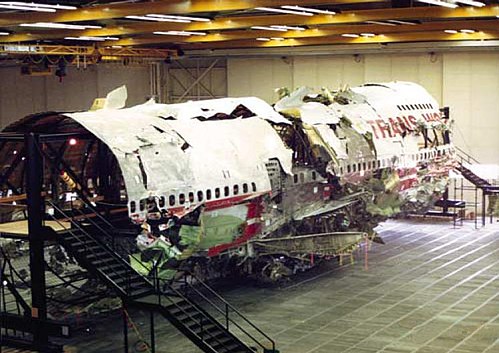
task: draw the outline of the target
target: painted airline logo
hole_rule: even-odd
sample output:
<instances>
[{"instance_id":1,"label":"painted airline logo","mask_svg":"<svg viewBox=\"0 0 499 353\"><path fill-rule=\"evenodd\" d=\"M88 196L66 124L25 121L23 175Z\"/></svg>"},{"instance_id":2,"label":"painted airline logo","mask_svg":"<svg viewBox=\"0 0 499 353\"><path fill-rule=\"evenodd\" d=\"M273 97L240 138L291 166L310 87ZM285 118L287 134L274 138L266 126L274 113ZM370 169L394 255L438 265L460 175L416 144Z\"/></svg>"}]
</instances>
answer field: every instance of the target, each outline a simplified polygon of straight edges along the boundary
<instances>
[{"instance_id":1,"label":"painted airline logo","mask_svg":"<svg viewBox=\"0 0 499 353\"><path fill-rule=\"evenodd\" d=\"M371 127L375 138L378 139L392 138L398 135L404 136L408 131L412 131L416 129L418 124L418 120L423 120L426 122L439 122L441 115L436 112L431 112L427 113L420 113L421 119L418 119L415 115L399 116L394 118L390 117L386 119L367 120Z\"/></svg>"}]
</instances>

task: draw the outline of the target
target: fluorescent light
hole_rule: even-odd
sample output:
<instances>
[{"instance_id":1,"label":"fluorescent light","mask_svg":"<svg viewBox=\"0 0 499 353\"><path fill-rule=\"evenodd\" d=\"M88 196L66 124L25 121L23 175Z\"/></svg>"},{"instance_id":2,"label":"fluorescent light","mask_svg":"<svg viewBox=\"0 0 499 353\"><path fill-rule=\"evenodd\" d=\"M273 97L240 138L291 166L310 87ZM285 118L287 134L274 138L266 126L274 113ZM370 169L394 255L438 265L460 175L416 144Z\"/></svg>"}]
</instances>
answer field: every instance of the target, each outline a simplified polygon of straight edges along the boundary
<instances>
[{"instance_id":1,"label":"fluorescent light","mask_svg":"<svg viewBox=\"0 0 499 353\"><path fill-rule=\"evenodd\" d=\"M87 25L81 25L67 24L61 23L43 22L40 22L36 23L23 23L18 26L25 27L50 28L61 29L69 29L82 30L92 28L98 28L96 29L102 28L101 26Z\"/></svg>"},{"instance_id":2,"label":"fluorescent light","mask_svg":"<svg viewBox=\"0 0 499 353\"><path fill-rule=\"evenodd\" d=\"M212 20L205 18L198 17L184 16L173 15L153 14L148 14L147 17L160 18L171 19L183 21L194 21L205 22L209 22Z\"/></svg>"},{"instance_id":3,"label":"fluorescent light","mask_svg":"<svg viewBox=\"0 0 499 353\"><path fill-rule=\"evenodd\" d=\"M279 13L292 14L306 16L313 16L313 14L308 12L299 11L295 11L277 8L261 7L257 7L256 10L274 12Z\"/></svg>"},{"instance_id":4,"label":"fluorescent light","mask_svg":"<svg viewBox=\"0 0 499 353\"><path fill-rule=\"evenodd\" d=\"M162 35L168 35L187 36L196 35L203 36L207 34L208 33L203 32L199 32L181 31L165 31L167 32L161 31L155 31L157 32L153 32L153 34Z\"/></svg>"},{"instance_id":5,"label":"fluorescent light","mask_svg":"<svg viewBox=\"0 0 499 353\"><path fill-rule=\"evenodd\" d=\"M11 33L5 32L0 32L0 35L5 36L10 34Z\"/></svg>"},{"instance_id":6,"label":"fluorescent light","mask_svg":"<svg viewBox=\"0 0 499 353\"><path fill-rule=\"evenodd\" d=\"M115 37L98 37L84 36L80 36L78 37L65 37L64 39L68 40L72 40L91 41L98 41L115 40L119 40L119 38Z\"/></svg>"},{"instance_id":7,"label":"fluorescent light","mask_svg":"<svg viewBox=\"0 0 499 353\"><path fill-rule=\"evenodd\" d=\"M459 32L456 30L444 30L445 33L453 34L457 34Z\"/></svg>"},{"instance_id":8,"label":"fluorescent light","mask_svg":"<svg viewBox=\"0 0 499 353\"><path fill-rule=\"evenodd\" d=\"M357 38L360 36L357 34L342 34L343 37Z\"/></svg>"},{"instance_id":9,"label":"fluorescent light","mask_svg":"<svg viewBox=\"0 0 499 353\"><path fill-rule=\"evenodd\" d=\"M269 39L277 41L282 41L285 39L281 37L272 37Z\"/></svg>"},{"instance_id":10,"label":"fluorescent light","mask_svg":"<svg viewBox=\"0 0 499 353\"><path fill-rule=\"evenodd\" d=\"M302 27L293 26L279 25L272 25L269 27L279 29L292 30L303 31L306 29Z\"/></svg>"},{"instance_id":11,"label":"fluorescent light","mask_svg":"<svg viewBox=\"0 0 499 353\"><path fill-rule=\"evenodd\" d=\"M187 20L181 20L169 18L150 17L146 16L127 16L124 18L131 19L141 20L152 21L160 22L187 23L191 23L191 21Z\"/></svg>"},{"instance_id":12,"label":"fluorescent light","mask_svg":"<svg viewBox=\"0 0 499 353\"><path fill-rule=\"evenodd\" d=\"M43 8L36 8L25 6L12 5L4 3L0 3L0 8L2 8L14 10L35 11L38 12L56 12L56 10L55 9Z\"/></svg>"},{"instance_id":13,"label":"fluorescent light","mask_svg":"<svg viewBox=\"0 0 499 353\"><path fill-rule=\"evenodd\" d=\"M373 37L376 35L372 33L361 33L360 35L363 37Z\"/></svg>"},{"instance_id":14,"label":"fluorescent light","mask_svg":"<svg viewBox=\"0 0 499 353\"><path fill-rule=\"evenodd\" d=\"M285 32L288 30L284 28L280 28L271 26L270 27L264 26L252 26L251 29L260 30L277 31Z\"/></svg>"},{"instance_id":15,"label":"fluorescent light","mask_svg":"<svg viewBox=\"0 0 499 353\"><path fill-rule=\"evenodd\" d=\"M365 23L380 25L391 26L396 26L396 24L387 22L375 21L365 21Z\"/></svg>"},{"instance_id":16,"label":"fluorescent light","mask_svg":"<svg viewBox=\"0 0 499 353\"><path fill-rule=\"evenodd\" d=\"M463 33L475 33L475 30L467 29L461 29L460 32Z\"/></svg>"},{"instance_id":17,"label":"fluorescent light","mask_svg":"<svg viewBox=\"0 0 499 353\"><path fill-rule=\"evenodd\" d=\"M469 0L454 0L457 2L463 4L472 6L481 7L485 6L485 3L479 1Z\"/></svg>"},{"instance_id":18,"label":"fluorescent light","mask_svg":"<svg viewBox=\"0 0 499 353\"><path fill-rule=\"evenodd\" d=\"M270 38L261 37L257 37L259 38L256 38L256 40L261 41L270 41Z\"/></svg>"},{"instance_id":19,"label":"fluorescent light","mask_svg":"<svg viewBox=\"0 0 499 353\"><path fill-rule=\"evenodd\" d=\"M406 25L417 25L417 23L407 21L397 20L386 20L389 22L397 24Z\"/></svg>"},{"instance_id":20,"label":"fluorescent light","mask_svg":"<svg viewBox=\"0 0 499 353\"><path fill-rule=\"evenodd\" d=\"M313 13L322 14L332 15L336 14L335 12L327 10L323 10L319 9L309 8L298 6L284 5L286 6L281 6L281 8L291 10L300 11L304 11Z\"/></svg>"},{"instance_id":21,"label":"fluorescent light","mask_svg":"<svg viewBox=\"0 0 499 353\"><path fill-rule=\"evenodd\" d=\"M457 8L458 6L458 5L454 3L450 3L445 1L439 0L418 0L419 2L426 3L428 4L441 6L451 8Z\"/></svg>"},{"instance_id":22,"label":"fluorescent light","mask_svg":"<svg viewBox=\"0 0 499 353\"><path fill-rule=\"evenodd\" d=\"M0 2L0 8L16 10L32 11L39 12L56 12L56 10L75 10L78 8L74 6L60 5L41 4L30 2L32 3L18 2Z\"/></svg>"},{"instance_id":23,"label":"fluorescent light","mask_svg":"<svg viewBox=\"0 0 499 353\"><path fill-rule=\"evenodd\" d=\"M59 10L75 10L78 8L74 6L73 6L54 4L56 5L48 4L43 4L31 2L30 3L20 2L3 2L3 4L12 4L18 6L24 6L36 8L49 8Z\"/></svg>"}]
</instances>

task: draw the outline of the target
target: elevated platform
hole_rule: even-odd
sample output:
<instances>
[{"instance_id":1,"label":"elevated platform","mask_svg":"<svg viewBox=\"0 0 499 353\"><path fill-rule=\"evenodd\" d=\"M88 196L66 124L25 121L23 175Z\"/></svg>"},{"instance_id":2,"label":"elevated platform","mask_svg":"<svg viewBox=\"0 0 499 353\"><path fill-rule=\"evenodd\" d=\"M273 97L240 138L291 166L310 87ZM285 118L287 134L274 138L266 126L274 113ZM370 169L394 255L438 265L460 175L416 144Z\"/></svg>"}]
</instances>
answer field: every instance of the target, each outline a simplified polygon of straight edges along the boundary
<instances>
[{"instance_id":1,"label":"elevated platform","mask_svg":"<svg viewBox=\"0 0 499 353\"><path fill-rule=\"evenodd\" d=\"M21 220L23 221L18 221L3 223L0 224L0 238L22 239L26 240L28 236L28 220ZM58 232L70 229L71 225L70 222L64 221L45 221L43 225L50 227L56 232Z\"/></svg>"}]
</instances>

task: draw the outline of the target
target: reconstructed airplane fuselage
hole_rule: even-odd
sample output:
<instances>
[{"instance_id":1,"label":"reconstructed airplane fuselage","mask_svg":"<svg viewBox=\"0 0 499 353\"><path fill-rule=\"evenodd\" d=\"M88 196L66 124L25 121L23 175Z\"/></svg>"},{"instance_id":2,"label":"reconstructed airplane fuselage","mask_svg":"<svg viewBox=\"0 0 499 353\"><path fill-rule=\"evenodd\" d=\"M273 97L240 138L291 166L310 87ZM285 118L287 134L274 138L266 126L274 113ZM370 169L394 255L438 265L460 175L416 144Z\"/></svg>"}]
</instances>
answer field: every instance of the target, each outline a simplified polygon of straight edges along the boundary
<instances>
[{"instance_id":1,"label":"reconstructed airplane fuselage","mask_svg":"<svg viewBox=\"0 0 499 353\"><path fill-rule=\"evenodd\" d=\"M371 84L335 92L324 90L316 93L304 87L284 96L273 107L258 98L228 98L168 105L150 102L127 109L110 108L93 111L64 114L95 136L112 152L119 168L129 215L132 221L144 227L138 243L142 250L160 249L166 255L165 268L182 266L188 263L207 273L209 265L220 271L221 263L235 263L240 270L274 279L311 265L315 260L351 252L363 239L375 237L373 229L382 219L400 213L425 210L443 191L454 158L446 121L442 120L437 102L421 87L413 83L393 82L384 84Z\"/></svg>"}]
</instances>

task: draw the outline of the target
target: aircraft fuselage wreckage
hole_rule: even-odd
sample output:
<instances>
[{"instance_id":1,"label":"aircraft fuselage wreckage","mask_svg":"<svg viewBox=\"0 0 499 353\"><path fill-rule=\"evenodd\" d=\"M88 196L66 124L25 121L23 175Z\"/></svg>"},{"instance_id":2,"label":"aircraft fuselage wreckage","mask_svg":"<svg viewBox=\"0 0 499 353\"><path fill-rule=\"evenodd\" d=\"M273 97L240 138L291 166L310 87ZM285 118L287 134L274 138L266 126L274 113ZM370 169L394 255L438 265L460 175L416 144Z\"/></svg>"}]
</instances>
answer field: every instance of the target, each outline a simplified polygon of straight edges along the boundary
<instances>
[{"instance_id":1,"label":"aircraft fuselage wreckage","mask_svg":"<svg viewBox=\"0 0 499 353\"><path fill-rule=\"evenodd\" d=\"M445 189L449 171L454 165L454 152L449 140L448 121L442 118L437 102L419 85L404 81L368 85L331 92L325 89L317 93L303 87L291 93L281 88L281 98L273 107L258 98L228 98L173 104L158 104L151 102L125 109L124 87L109 94L102 109L72 113L47 113L30 116L5 128L5 132L79 132L81 136L46 149L47 158L58 162L45 175L46 197L63 209L84 210L91 205L96 209L108 207L107 215L119 215L124 208L136 230L128 244L130 254L140 254L140 258L131 264L144 274L156 264L166 277L182 268L205 278L236 271L274 281L312 266L319 261L350 253L367 238L375 241L377 237L373 229L381 221L393 215L426 211ZM4 165L14 156L3 156ZM60 177L49 177L54 168Z\"/></svg>"}]
</instances>

